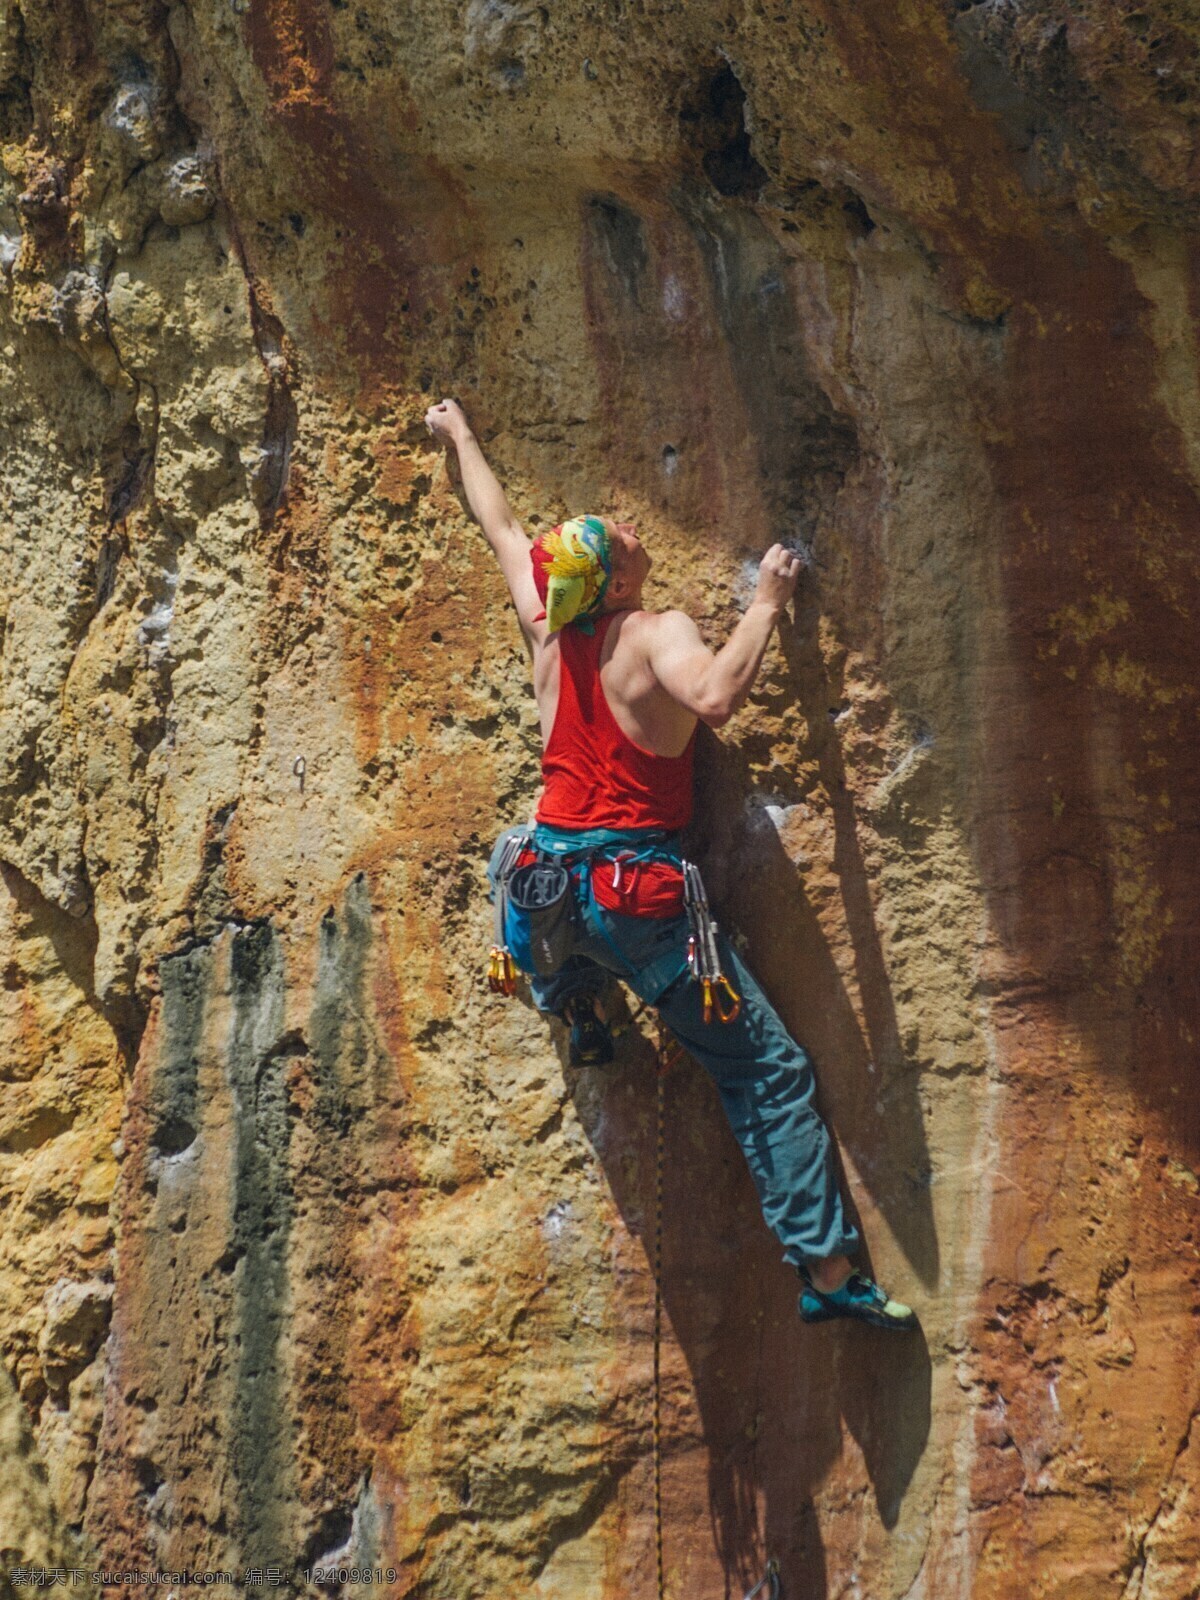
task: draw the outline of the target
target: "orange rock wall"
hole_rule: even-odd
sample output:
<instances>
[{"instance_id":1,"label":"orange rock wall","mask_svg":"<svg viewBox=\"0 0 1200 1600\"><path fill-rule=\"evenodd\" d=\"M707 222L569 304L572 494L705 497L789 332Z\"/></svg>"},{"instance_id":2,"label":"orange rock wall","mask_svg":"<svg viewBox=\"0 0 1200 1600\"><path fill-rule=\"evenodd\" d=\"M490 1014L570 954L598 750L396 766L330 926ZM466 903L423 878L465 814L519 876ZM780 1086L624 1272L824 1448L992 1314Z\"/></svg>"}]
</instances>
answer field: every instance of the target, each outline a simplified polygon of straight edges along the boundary
<instances>
[{"instance_id":1,"label":"orange rock wall","mask_svg":"<svg viewBox=\"0 0 1200 1600\"><path fill-rule=\"evenodd\" d=\"M901 1342L853 1326L807 1329L711 1087L692 1064L666 1081L663 1404L667 1595L741 1596L776 1558L786 1600L1194 1600L1200 1576L1196 763L1200 381L1196 333L1200 26L1178 0L868 0L781 5L627 0L194 0L0 0L0 682L0 1230L0 1593L28 1563L143 1570L286 1568L289 1593L322 1563L395 1569L372 1593L460 1600L638 1600L656 1593L651 1461L655 1096L649 1029L626 1016L613 1070L571 1071L560 1029L485 991L489 843L537 794L537 725L520 638L481 536L419 418L430 400L458 394L529 529L589 507L637 520L655 562L649 602L689 608L715 645L734 624L765 545L786 537L807 557L796 603L739 718L701 744L697 844L716 903L787 1021L811 1049L874 1270L921 1313L923 1335Z\"/></svg>"}]
</instances>

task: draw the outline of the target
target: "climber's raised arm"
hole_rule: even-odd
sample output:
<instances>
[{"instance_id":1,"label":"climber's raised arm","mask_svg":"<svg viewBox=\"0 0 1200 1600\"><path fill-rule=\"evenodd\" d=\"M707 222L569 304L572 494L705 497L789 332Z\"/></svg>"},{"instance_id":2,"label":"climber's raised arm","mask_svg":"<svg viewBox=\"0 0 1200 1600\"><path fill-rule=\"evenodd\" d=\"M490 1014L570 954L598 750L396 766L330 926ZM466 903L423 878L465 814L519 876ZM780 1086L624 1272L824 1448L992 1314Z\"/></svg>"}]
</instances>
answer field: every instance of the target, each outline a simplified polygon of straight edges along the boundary
<instances>
[{"instance_id":1,"label":"climber's raised arm","mask_svg":"<svg viewBox=\"0 0 1200 1600\"><path fill-rule=\"evenodd\" d=\"M530 541L514 515L503 490L487 462L460 406L454 400L446 400L428 410L424 419L432 435L455 446L466 498L499 562L526 637L534 644L544 642L547 624L533 620L543 608L534 584L530 559Z\"/></svg>"},{"instance_id":2,"label":"climber's raised arm","mask_svg":"<svg viewBox=\"0 0 1200 1600\"><path fill-rule=\"evenodd\" d=\"M683 612L673 611L655 615L653 628L647 630L647 649L650 665L658 681L671 697L712 727L721 727L746 700L760 667L769 639L796 586L801 561L783 546L776 543L761 561L755 597L724 646L715 655L706 648L694 621Z\"/></svg>"}]
</instances>

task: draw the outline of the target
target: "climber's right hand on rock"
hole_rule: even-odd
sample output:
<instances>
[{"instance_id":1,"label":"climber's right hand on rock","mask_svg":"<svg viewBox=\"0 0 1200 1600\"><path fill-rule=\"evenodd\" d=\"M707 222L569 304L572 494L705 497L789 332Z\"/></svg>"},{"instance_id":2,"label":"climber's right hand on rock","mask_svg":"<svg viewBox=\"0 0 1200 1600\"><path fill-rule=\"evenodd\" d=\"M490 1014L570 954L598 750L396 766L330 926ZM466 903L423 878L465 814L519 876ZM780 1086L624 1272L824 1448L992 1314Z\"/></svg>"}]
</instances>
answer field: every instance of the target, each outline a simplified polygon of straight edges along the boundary
<instances>
[{"instance_id":1,"label":"climber's right hand on rock","mask_svg":"<svg viewBox=\"0 0 1200 1600\"><path fill-rule=\"evenodd\" d=\"M760 563L755 602L771 605L778 612L782 612L794 593L801 565L800 558L777 542L767 552Z\"/></svg>"},{"instance_id":2,"label":"climber's right hand on rock","mask_svg":"<svg viewBox=\"0 0 1200 1600\"><path fill-rule=\"evenodd\" d=\"M461 439L469 430L465 415L457 402L452 399L446 399L426 410L424 420L427 428L431 435L444 442L451 442L457 445Z\"/></svg>"}]
</instances>

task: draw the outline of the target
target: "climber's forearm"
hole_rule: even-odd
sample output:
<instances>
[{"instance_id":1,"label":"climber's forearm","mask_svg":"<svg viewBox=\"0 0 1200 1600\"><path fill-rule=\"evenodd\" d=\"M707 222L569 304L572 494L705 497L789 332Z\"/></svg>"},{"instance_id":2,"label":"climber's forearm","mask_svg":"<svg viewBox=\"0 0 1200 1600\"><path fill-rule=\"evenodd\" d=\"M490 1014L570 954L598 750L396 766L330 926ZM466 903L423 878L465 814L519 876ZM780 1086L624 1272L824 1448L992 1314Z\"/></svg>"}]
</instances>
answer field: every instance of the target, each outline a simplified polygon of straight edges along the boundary
<instances>
[{"instance_id":1,"label":"climber's forearm","mask_svg":"<svg viewBox=\"0 0 1200 1600\"><path fill-rule=\"evenodd\" d=\"M781 613L781 608L757 599L750 605L725 644L713 657L704 676L702 693L711 708L711 719L726 720L738 710L747 698L759 671L768 644Z\"/></svg>"},{"instance_id":2,"label":"climber's forearm","mask_svg":"<svg viewBox=\"0 0 1200 1600\"><path fill-rule=\"evenodd\" d=\"M476 439L469 429L462 429L454 437L463 487L471 510L480 523L486 538L503 566L515 554L523 562L528 563L529 541L513 514L504 491L486 460Z\"/></svg>"},{"instance_id":3,"label":"climber's forearm","mask_svg":"<svg viewBox=\"0 0 1200 1600\"><path fill-rule=\"evenodd\" d=\"M478 520L502 570L526 640L535 655L546 639L546 625L531 567L531 544L509 506L507 497L486 460L457 402L448 398L428 409L424 421L431 434L454 447L464 490L471 511Z\"/></svg>"},{"instance_id":4,"label":"climber's forearm","mask_svg":"<svg viewBox=\"0 0 1200 1600\"><path fill-rule=\"evenodd\" d=\"M450 398L430 407L425 414L425 424L433 436L454 447L468 504L497 558L512 597L526 639L535 652L545 640L545 626L530 563L531 544L514 516L503 489L487 462L459 404Z\"/></svg>"}]
</instances>

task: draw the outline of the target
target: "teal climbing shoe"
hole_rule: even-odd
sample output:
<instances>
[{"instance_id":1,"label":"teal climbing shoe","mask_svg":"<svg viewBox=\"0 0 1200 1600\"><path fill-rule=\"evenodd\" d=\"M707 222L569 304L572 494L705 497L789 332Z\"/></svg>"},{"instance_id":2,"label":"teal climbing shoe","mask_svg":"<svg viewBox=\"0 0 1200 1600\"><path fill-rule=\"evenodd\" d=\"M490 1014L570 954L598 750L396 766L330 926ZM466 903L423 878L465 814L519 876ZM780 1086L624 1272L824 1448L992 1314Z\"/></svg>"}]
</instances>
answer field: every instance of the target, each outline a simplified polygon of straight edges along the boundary
<instances>
[{"instance_id":1,"label":"teal climbing shoe","mask_svg":"<svg viewBox=\"0 0 1200 1600\"><path fill-rule=\"evenodd\" d=\"M591 995L581 995L566 1003L560 1013L562 1020L570 1027L569 1048L569 1061L572 1066L598 1066L610 1064L614 1056L613 1038L608 1023L595 1014Z\"/></svg>"},{"instance_id":2,"label":"teal climbing shoe","mask_svg":"<svg viewBox=\"0 0 1200 1600\"><path fill-rule=\"evenodd\" d=\"M799 1315L804 1322L815 1323L841 1318L858 1319L880 1328L907 1330L917 1326L917 1317L911 1308L890 1298L878 1284L860 1272L852 1271L841 1287L830 1293L823 1293L814 1286L808 1270L801 1266L799 1272L804 1284L798 1303Z\"/></svg>"}]
</instances>

